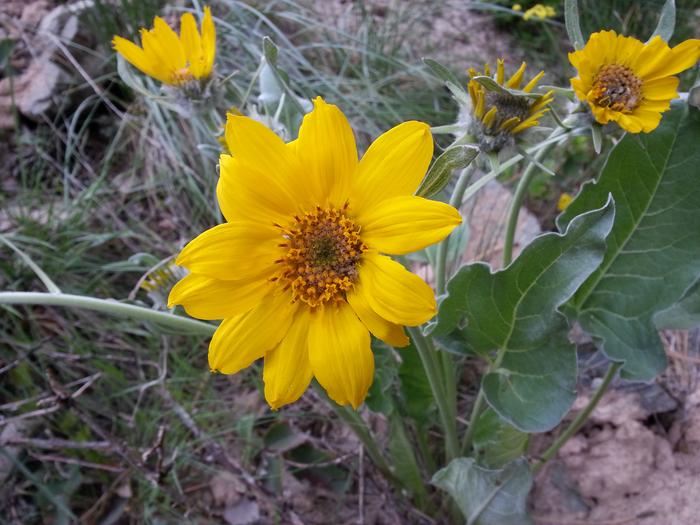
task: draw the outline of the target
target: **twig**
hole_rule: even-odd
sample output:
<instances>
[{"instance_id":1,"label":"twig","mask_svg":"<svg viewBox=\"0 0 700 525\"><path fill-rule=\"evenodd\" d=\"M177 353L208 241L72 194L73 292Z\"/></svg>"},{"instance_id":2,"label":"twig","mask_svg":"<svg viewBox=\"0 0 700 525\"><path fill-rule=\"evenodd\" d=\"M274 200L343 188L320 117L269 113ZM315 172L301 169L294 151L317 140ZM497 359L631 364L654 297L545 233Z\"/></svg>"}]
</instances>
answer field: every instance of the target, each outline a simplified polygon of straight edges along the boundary
<instances>
[{"instance_id":1,"label":"twig","mask_svg":"<svg viewBox=\"0 0 700 525\"><path fill-rule=\"evenodd\" d=\"M9 445L38 448L50 450L73 449L82 449L110 451L115 448L112 443L105 441L75 441L57 438L45 439L31 438L27 438L19 436L13 436L3 441L3 445Z\"/></svg>"},{"instance_id":2,"label":"twig","mask_svg":"<svg viewBox=\"0 0 700 525\"><path fill-rule=\"evenodd\" d=\"M56 455L46 454L41 454L29 453L32 457L38 460L46 462L50 462L50 461L77 465L82 467L118 473L125 472L125 468L113 465L90 462L74 458L70 458Z\"/></svg>"},{"instance_id":3,"label":"twig","mask_svg":"<svg viewBox=\"0 0 700 525\"><path fill-rule=\"evenodd\" d=\"M358 454L358 465L359 463L358 472L358 525L364 525L364 456L364 448L362 444L360 444Z\"/></svg>"}]
</instances>

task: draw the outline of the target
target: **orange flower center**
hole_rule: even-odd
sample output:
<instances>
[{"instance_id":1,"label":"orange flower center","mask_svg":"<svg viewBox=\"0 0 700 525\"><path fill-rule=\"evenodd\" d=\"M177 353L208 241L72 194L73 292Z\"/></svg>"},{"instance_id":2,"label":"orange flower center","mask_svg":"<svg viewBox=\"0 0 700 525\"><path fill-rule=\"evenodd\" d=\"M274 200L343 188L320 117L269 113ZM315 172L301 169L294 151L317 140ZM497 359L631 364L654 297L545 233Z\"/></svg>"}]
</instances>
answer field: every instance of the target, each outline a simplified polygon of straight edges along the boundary
<instances>
[{"instance_id":1,"label":"orange flower center","mask_svg":"<svg viewBox=\"0 0 700 525\"><path fill-rule=\"evenodd\" d=\"M632 70L628 67L615 64L611 64L601 67L594 79L591 94L595 104L602 107L607 107L615 111L628 112L633 110L638 106L641 101L642 95L642 80L636 76Z\"/></svg>"},{"instance_id":2,"label":"orange flower center","mask_svg":"<svg viewBox=\"0 0 700 525\"><path fill-rule=\"evenodd\" d=\"M359 228L346 215L348 207L347 203L341 208L323 208L319 206L313 211L294 217L294 224L288 229L282 229L286 241L279 246L287 249L286 254L276 262L282 266L281 274L273 279L284 283L286 289L291 287L294 301L302 301L314 308L330 301L337 303L345 300L345 292L350 290L358 275L358 264L362 255L367 249L360 237Z\"/></svg>"},{"instance_id":3,"label":"orange flower center","mask_svg":"<svg viewBox=\"0 0 700 525\"><path fill-rule=\"evenodd\" d=\"M185 67L178 70L172 71L172 77L173 83L178 84L183 84L190 81L194 78L190 71L189 67Z\"/></svg>"}]
</instances>

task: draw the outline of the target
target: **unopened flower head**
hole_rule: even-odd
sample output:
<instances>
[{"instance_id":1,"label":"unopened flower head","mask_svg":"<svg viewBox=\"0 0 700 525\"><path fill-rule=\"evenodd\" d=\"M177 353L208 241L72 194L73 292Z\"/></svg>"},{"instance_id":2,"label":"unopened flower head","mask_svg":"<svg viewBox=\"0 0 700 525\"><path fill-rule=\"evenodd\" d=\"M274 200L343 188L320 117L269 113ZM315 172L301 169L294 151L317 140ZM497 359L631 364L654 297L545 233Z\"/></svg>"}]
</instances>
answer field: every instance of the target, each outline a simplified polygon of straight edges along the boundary
<instances>
[{"instance_id":1,"label":"unopened flower head","mask_svg":"<svg viewBox=\"0 0 700 525\"><path fill-rule=\"evenodd\" d=\"M402 123L379 137L359 161L353 132L341 111L317 97L312 111L304 117L297 139L287 144L266 126L248 117L229 115L225 136L230 154L221 155L217 198L227 222L209 229L186 245L176 262L191 272L170 291L169 305L181 304L194 317L223 320L209 344L210 369L231 375L264 357L265 397L273 410L299 399L314 376L336 403L360 406L373 379L374 365L369 333L398 348L409 343L402 325L419 326L437 313L433 290L421 279L384 254L405 254L442 240L462 221L454 207L413 195L424 176L432 156L433 143L428 124L414 121Z\"/></svg>"},{"instance_id":2,"label":"unopened flower head","mask_svg":"<svg viewBox=\"0 0 700 525\"><path fill-rule=\"evenodd\" d=\"M118 36L114 37L112 43L115 50L137 69L167 85L182 86L194 82L208 79L212 73L216 49L216 39L215 28L209 7L205 7L200 32L194 17L191 13L182 14L179 37L161 17L155 17L153 29L140 29L142 48L130 41Z\"/></svg>"},{"instance_id":3,"label":"unopened flower head","mask_svg":"<svg viewBox=\"0 0 700 525\"><path fill-rule=\"evenodd\" d=\"M505 80L504 60L498 59L494 81L504 89L493 91L487 89L474 77L483 76L492 77L490 65L485 64L483 72L478 72L473 68L469 70L471 79L467 85L472 104L472 125L470 130L476 137L483 151L497 151L512 142L514 136L538 124L541 117L549 110L548 106L553 99L553 91L537 96L528 96L545 73L541 71L522 87L527 63L522 63L520 67L509 79Z\"/></svg>"},{"instance_id":4,"label":"unopened flower head","mask_svg":"<svg viewBox=\"0 0 700 525\"><path fill-rule=\"evenodd\" d=\"M659 125L661 114L669 109L671 100L678 97L677 88L679 80L675 75L695 65L700 57L700 39L688 40L672 48L660 37L656 36L647 43L609 31L593 33L583 49L569 54L569 60L577 70L578 76L571 79L571 84L578 98L588 104L596 120L603 125L615 121L624 129L633 133L650 132Z\"/></svg>"}]
</instances>

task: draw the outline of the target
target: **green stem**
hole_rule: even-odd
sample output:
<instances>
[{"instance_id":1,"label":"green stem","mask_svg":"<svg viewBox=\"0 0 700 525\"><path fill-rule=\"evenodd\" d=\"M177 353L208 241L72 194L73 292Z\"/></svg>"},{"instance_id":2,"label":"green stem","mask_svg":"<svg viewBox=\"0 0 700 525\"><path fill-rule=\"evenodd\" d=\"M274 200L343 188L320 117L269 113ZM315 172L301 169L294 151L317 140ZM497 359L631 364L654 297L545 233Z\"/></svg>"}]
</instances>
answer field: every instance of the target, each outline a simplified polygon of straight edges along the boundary
<instances>
[{"instance_id":1,"label":"green stem","mask_svg":"<svg viewBox=\"0 0 700 525\"><path fill-rule=\"evenodd\" d=\"M445 289L447 277L446 275L447 257L450 235L438 245L436 261L436 282L437 294L441 295L445 293ZM459 208L464 193L475 170L470 166L462 170L452 193L449 203L451 207Z\"/></svg>"},{"instance_id":2,"label":"green stem","mask_svg":"<svg viewBox=\"0 0 700 525\"><path fill-rule=\"evenodd\" d=\"M123 303L113 300L61 293L19 292L0 292L0 304L20 304L62 306L85 309L106 313L117 316L127 317L143 321L149 321L165 327L184 330L193 333L210 336L214 333L217 327L211 324L154 310L149 308Z\"/></svg>"},{"instance_id":3,"label":"green stem","mask_svg":"<svg viewBox=\"0 0 700 525\"><path fill-rule=\"evenodd\" d=\"M468 425L462 444L462 454L467 454L472 446L475 426L478 419L483 409L485 401L485 395L481 384L473 406ZM505 356L505 349L499 349L495 359L489 366L486 373L489 373L497 369Z\"/></svg>"},{"instance_id":4,"label":"green stem","mask_svg":"<svg viewBox=\"0 0 700 525\"><path fill-rule=\"evenodd\" d=\"M580 430L607 390L612 380L623 363L611 363L602 382L589 402L586 406L569 425L566 429L546 451L542 455L539 461L532 468L533 473L538 472L549 460L553 458L562 446L574 435Z\"/></svg>"},{"instance_id":5,"label":"green stem","mask_svg":"<svg viewBox=\"0 0 700 525\"><path fill-rule=\"evenodd\" d=\"M483 388L480 387L476 398L473 405L467 429L463 439L461 451L463 455L467 455L472 445L476 422L483 409L485 398Z\"/></svg>"},{"instance_id":6,"label":"green stem","mask_svg":"<svg viewBox=\"0 0 700 525\"><path fill-rule=\"evenodd\" d=\"M436 352L429 340L425 338L418 327L409 327L408 330L412 338L420 357L430 385L433 396L437 405L445 437L446 454L448 462L458 456L459 450L456 427L456 418L452 415L447 397L447 393L443 387L438 369L438 364L436 358Z\"/></svg>"},{"instance_id":7,"label":"green stem","mask_svg":"<svg viewBox=\"0 0 700 525\"><path fill-rule=\"evenodd\" d=\"M503 253L503 267L508 266L512 260L512 252L519 214L528 188L534 177L537 172L536 168L537 166L534 162L530 162L526 168L519 182L512 200L507 223ZM551 149L552 145L548 145L540 150L533 156L534 160L539 161ZM562 130L558 127L553 134L561 134Z\"/></svg>"},{"instance_id":8,"label":"green stem","mask_svg":"<svg viewBox=\"0 0 700 525\"><path fill-rule=\"evenodd\" d=\"M402 488L403 486L393 473L372 433L367 425L358 412L345 406L340 406L332 401L328 400L329 404L334 411L354 432L362 444L364 448L376 466L389 481ZM326 397L324 392L322 397Z\"/></svg>"}]
</instances>

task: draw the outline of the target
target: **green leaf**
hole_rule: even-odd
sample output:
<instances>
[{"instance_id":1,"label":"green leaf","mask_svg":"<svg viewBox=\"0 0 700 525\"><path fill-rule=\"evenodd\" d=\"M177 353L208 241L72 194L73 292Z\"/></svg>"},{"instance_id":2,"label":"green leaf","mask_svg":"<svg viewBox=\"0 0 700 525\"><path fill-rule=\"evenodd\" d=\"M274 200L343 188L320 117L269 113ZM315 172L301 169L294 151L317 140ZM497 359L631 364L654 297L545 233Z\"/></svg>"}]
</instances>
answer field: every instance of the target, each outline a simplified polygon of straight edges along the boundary
<instances>
[{"instance_id":1,"label":"green leaf","mask_svg":"<svg viewBox=\"0 0 700 525\"><path fill-rule=\"evenodd\" d=\"M700 325L700 279L684 294L681 300L669 308L658 313L654 319L657 328L662 329L689 330Z\"/></svg>"},{"instance_id":2,"label":"green leaf","mask_svg":"<svg viewBox=\"0 0 700 525\"><path fill-rule=\"evenodd\" d=\"M0 40L0 70L5 70L9 63L11 55L15 45L15 40L4 38Z\"/></svg>"},{"instance_id":3,"label":"green leaf","mask_svg":"<svg viewBox=\"0 0 700 525\"><path fill-rule=\"evenodd\" d=\"M478 263L462 267L447 285L448 295L440 303L437 324L432 328L435 335L446 335L456 329L460 330L468 349L484 356L497 349L505 351L502 361L493 365L495 369L484 377L483 386L487 402L504 419L524 432L541 432L554 428L573 403L576 374L575 348L567 339L568 324L557 308L567 301L599 265L605 252L605 239L612 226L614 214L613 201L609 200L602 208L585 213L575 218L563 234L549 233L536 238L509 267L493 274L487 265ZM463 318L467 326L460 326Z\"/></svg>"},{"instance_id":4,"label":"green leaf","mask_svg":"<svg viewBox=\"0 0 700 525\"><path fill-rule=\"evenodd\" d=\"M527 525L533 523L527 513L527 498L532 486L532 476L526 461L521 459L508 464L503 469L491 470L479 467L472 458L456 458L446 467L437 472L432 479L433 484L449 493L454 499L467 520L467 525Z\"/></svg>"},{"instance_id":5,"label":"green leaf","mask_svg":"<svg viewBox=\"0 0 700 525\"><path fill-rule=\"evenodd\" d=\"M580 25L578 4L577 0L565 0L565 23L568 36L575 50L578 50L583 48L585 44L585 40L582 33Z\"/></svg>"},{"instance_id":6,"label":"green leaf","mask_svg":"<svg viewBox=\"0 0 700 525\"><path fill-rule=\"evenodd\" d=\"M267 62L271 67L276 68L277 64L278 48L274 42L268 37L263 37L263 54Z\"/></svg>"},{"instance_id":7,"label":"green leaf","mask_svg":"<svg viewBox=\"0 0 700 525\"><path fill-rule=\"evenodd\" d=\"M449 82L458 86L462 83L460 81L452 71L445 66L434 60L429 58L423 58L422 60L431 70L438 78L444 82Z\"/></svg>"},{"instance_id":8,"label":"green leaf","mask_svg":"<svg viewBox=\"0 0 700 525\"><path fill-rule=\"evenodd\" d=\"M625 362L622 371L625 377L645 381L651 380L666 367L666 358L653 319L654 314L675 304L700 276L700 185L696 181L700 162L700 111L682 103L676 104L663 117L661 125L651 134L627 134L613 149L597 182L586 184L558 221L561 227L582 211L599 206L611 192L618 206L604 261L575 295L570 304L571 310L584 329L603 342L602 349L611 360Z\"/></svg>"},{"instance_id":9,"label":"green leaf","mask_svg":"<svg viewBox=\"0 0 700 525\"><path fill-rule=\"evenodd\" d=\"M385 414L389 414L394 408L391 392L391 388L395 381L397 374L397 364L391 348L379 340L372 340L372 348L374 356L375 368L374 378L365 401L366 405L371 411Z\"/></svg>"},{"instance_id":10,"label":"green leaf","mask_svg":"<svg viewBox=\"0 0 700 525\"><path fill-rule=\"evenodd\" d=\"M496 412L491 409L486 409L479 417L476 422L473 437L473 445L480 464L490 468L498 468L519 457L524 453L528 442L528 435L520 431L500 418Z\"/></svg>"},{"instance_id":11,"label":"green leaf","mask_svg":"<svg viewBox=\"0 0 700 525\"><path fill-rule=\"evenodd\" d=\"M411 442L406 432L402 418L397 412L393 412L389 417L389 421L390 427L388 448L391 459L391 464L397 477L407 489L411 491L416 498L418 506L422 507L428 499L426 488L420 469L417 462Z\"/></svg>"},{"instance_id":12,"label":"green leaf","mask_svg":"<svg viewBox=\"0 0 700 525\"><path fill-rule=\"evenodd\" d=\"M433 163L418 189L416 195L424 197L430 197L439 193L449 182L454 171L458 169L464 169L475 159L479 152L477 147L466 145L458 145L446 149Z\"/></svg>"},{"instance_id":13,"label":"green leaf","mask_svg":"<svg viewBox=\"0 0 700 525\"><path fill-rule=\"evenodd\" d=\"M540 98L541 94L534 93L513 89L507 88L501 85L495 80L489 76L482 75L473 77L473 80L481 84L486 90L506 95L512 95L518 97L522 97L534 99Z\"/></svg>"},{"instance_id":14,"label":"green leaf","mask_svg":"<svg viewBox=\"0 0 700 525\"><path fill-rule=\"evenodd\" d=\"M602 150L602 140L603 142L602 126L597 123L591 123L591 132L594 149L596 154L600 154Z\"/></svg>"},{"instance_id":15,"label":"green leaf","mask_svg":"<svg viewBox=\"0 0 700 525\"><path fill-rule=\"evenodd\" d=\"M650 38L650 40L656 36L659 36L668 43L671 39L675 30L676 18L676 11L675 0L666 0L666 1L661 11L658 23L653 33Z\"/></svg>"},{"instance_id":16,"label":"green leaf","mask_svg":"<svg viewBox=\"0 0 700 525\"><path fill-rule=\"evenodd\" d=\"M408 346L399 350L399 355L402 361L399 368L400 388L404 411L419 424L425 424L429 423L429 417L427 417L433 407L433 399L432 392L419 355L413 343Z\"/></svg>"}]
</instances>

